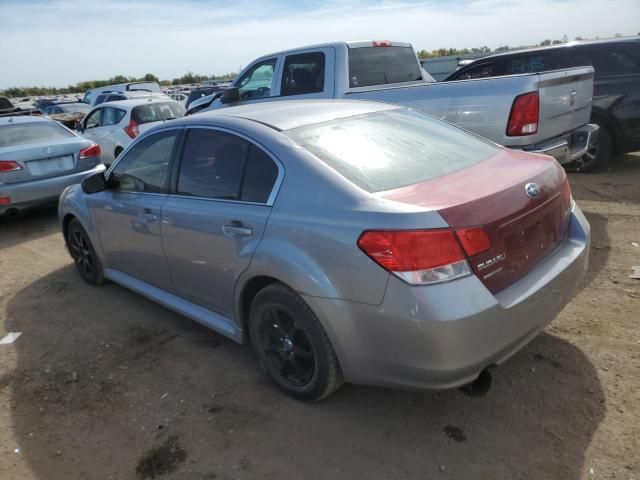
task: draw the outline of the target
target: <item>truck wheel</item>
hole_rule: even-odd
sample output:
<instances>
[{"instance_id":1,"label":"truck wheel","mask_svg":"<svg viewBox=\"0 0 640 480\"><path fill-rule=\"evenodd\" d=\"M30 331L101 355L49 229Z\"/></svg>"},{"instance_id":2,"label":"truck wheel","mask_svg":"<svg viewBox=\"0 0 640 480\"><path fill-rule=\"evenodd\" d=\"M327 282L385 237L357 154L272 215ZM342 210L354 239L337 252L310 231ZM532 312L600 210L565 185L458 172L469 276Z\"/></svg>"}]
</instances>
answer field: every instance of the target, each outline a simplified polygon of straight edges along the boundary
<instances>
[{"instance_id":1,"label":"truck wheel","mask_svg":"<svg viewBox=\"0 0 640 480\"><path fill-rule=\"evenodd\" d=\"M607 166L613 151L613 146L612 137L608 129L604 125L599 125L598 138L597 144L584 155L581 159L577 160L575 167L575 171L588 173L598 170L603 170Z\"/></svg>"},{"instance_id":2,"label":"truck wheel","mask_svg":"<svg viewBox=\"0 0 640 480\"><path fill-rule=\"evenodd\" d=\"M259 363L279 388L294 398L311 401L321 400L336 390L343 382L337 359L326 333L310 307L294 291L282 284L276 283L266 287L258 293L251 304L248 329L251 344Z\"/></svg>"}]
</instances>

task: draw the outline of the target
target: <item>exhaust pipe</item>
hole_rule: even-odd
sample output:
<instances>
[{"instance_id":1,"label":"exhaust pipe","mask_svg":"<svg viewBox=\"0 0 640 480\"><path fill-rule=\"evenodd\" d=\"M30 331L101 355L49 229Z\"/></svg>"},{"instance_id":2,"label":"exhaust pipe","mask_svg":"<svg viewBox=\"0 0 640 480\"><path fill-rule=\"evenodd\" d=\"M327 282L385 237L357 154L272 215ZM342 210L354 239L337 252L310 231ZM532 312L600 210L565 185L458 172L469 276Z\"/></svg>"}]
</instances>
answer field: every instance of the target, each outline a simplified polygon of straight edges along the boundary
<instances>
[{"instance_id":1,"label":"exhaust pipe","mask_svg":"<svg viewBox=\"0 0 640 480\"><path fill-rule=\"evenodd\" d=\"M491 373L487 370L483 370L476 379L472 382L459 388L461 391L468 396L477 398L486 395L489 391L491 387L492 383L492 377Z\"/></svg>"}]
</instances>

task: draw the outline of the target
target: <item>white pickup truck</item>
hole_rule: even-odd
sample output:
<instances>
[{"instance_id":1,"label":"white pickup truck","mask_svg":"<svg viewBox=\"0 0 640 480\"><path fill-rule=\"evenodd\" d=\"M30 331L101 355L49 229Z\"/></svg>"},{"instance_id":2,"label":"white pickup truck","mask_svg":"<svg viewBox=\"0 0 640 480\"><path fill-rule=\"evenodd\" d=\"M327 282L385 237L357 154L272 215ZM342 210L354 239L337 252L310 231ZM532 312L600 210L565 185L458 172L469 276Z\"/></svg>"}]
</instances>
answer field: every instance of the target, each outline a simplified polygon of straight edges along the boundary
<instances>
[{"instance_id":1,"label":"white pickup truck","mask_svg":"<svg viewBox=\"0 0 640 480\"><path fill-rule=\"evenodd\" d=\"M360 41L330 43L270 54L257 59L242 71L227 90L191 103L189 113L258 102L300 99L337 98L371 100L400 104L426 112L505 146L552 155L561 163L566 164L580 157L597 142L597 126L589 123L593 90L593 68L588 66L540 73L526 73L507 76L435 83L428 80L410 43L384 41Z\"/></svg>"}]
</instances>

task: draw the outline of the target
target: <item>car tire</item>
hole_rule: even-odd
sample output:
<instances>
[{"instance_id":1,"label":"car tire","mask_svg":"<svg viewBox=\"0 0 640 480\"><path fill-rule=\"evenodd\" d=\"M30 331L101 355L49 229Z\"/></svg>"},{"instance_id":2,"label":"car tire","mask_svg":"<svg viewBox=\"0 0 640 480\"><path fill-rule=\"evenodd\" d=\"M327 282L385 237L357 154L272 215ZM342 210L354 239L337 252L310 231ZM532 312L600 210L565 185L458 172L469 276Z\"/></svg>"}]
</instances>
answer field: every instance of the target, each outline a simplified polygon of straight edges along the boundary
<instances>
[{"instance_id":1,"label":"car tire","mask_svg":"<svg viewBox=\"0 0 640 480\"><path fill-rule=\"evenodd\" d=\"M96 253L88 235L85 230L77 219L73 218L70 222L67 229L66 241L69 252L81 276L86 283L96 286L106 283L101 263Z\"/></svg>"},{"instance_id":2,"label":"car tire","mask_svg":"<svg viewBox=\"0 0 640 480\"><path fill-rule=\"evenodd\" d=\"M613 141L612 136L607 127L600 124L598 124L600 128L598 132L598 139L597 143L593 148L588 150L586 154L580 159L576 163L574 170L577 172L587 173L605 169L610 161L610 158L613 152Z\"/></svg>"},{"instance_id":3,"label":"car tire","mask_svg":"<svg viewBox=\"0 0 640 480\"><path fill-rule=\"evenodd\" d=\"M343 380L338 361L327 334L314 313L304 300L291 289L279 282L266 287L259 292L251 303L248 326L250 342L260 365L264 369L279 388L294 398L309 401L318 401L328 396L341 386Z\"/></svg>"}]
</instances>

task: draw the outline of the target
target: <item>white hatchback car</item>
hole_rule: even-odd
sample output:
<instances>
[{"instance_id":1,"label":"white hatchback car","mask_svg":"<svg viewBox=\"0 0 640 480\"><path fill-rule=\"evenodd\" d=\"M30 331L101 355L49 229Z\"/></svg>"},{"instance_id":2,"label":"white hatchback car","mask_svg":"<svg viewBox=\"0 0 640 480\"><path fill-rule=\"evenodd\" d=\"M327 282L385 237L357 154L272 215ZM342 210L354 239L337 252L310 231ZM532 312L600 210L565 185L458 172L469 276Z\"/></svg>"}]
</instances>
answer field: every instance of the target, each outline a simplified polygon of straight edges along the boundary
<instances>
[{"instance_id":1,"label":"white hatchback car","mask_svg":"<svg viewBox=\"0 0 640 480\"><path fill-rule=\"evenodd\" d=\"M181 103L172 100L148 99L127 100L104 103L97 106L87 114L79 126L78 131L83 137L91 140L100 146L102 153L102 161L109 166L117 156L141 133L159 123L168 120L183 117L185 113L185 108Z\"/></svg>"}]
</instances>

